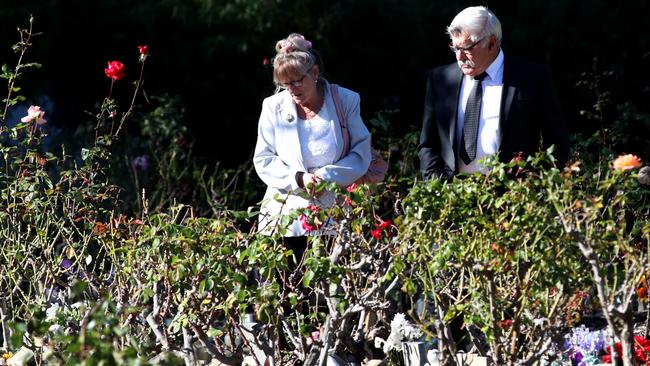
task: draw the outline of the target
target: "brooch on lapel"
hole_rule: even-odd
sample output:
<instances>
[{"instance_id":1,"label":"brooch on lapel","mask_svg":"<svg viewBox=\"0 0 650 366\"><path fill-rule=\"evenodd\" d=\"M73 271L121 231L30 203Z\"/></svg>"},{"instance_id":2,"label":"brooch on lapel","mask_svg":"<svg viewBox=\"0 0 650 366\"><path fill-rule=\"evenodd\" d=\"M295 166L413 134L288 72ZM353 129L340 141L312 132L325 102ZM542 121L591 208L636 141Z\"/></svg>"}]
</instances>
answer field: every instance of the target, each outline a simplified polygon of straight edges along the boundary
<instances>
[{"instance_id":1,"label":"brooch on lapel","mask_svg":"<svg viewBox=\"0 0 650 366\"><path fill-rule=\"evenodd\" d=\"M295 117L291 114L287 114L286 118L288 122L293 122L293 121Z\"/></svg>"}]
</instances>

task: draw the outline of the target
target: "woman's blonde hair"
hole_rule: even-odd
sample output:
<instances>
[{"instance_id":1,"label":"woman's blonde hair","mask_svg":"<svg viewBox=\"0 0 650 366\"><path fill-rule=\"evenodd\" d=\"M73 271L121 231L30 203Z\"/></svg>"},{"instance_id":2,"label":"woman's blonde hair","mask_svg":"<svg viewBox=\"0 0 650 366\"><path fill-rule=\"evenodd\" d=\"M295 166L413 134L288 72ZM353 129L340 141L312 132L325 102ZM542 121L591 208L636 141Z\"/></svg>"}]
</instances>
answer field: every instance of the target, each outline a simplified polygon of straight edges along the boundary
<instances>
[{"instance_id":1,"label":"woman's blonde hair","mask_svg":"<svg viewBox=\"0 0 650 366\"><path fill-rule=\"evenodd\" d=\"M312 48L312 43L306 39L303 35L296 33L292 33L287 37L277 42L275 47L276 55L273 60L273 81L277 84L283 79L294 77L298 74L305 74L315 65L319 65L319 72L323 73L323 65L319 53Z\"/></svg>"}]
</instances>

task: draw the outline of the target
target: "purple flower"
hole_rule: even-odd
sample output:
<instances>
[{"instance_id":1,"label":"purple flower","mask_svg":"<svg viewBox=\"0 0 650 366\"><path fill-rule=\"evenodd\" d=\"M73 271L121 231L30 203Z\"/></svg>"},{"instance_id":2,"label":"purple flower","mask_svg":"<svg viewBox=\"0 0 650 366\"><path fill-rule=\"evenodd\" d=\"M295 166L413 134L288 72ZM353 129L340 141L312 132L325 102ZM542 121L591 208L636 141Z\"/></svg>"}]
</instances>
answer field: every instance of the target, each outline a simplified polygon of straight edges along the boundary
<instances>
[{"instance_id":1,"label":"purple flower","mask_svg":"<svg viewBox=\"0 0 650 366\"><path fill-rule=\"evenodd\" d=\"M68 269L72 266L72 262L68 259L63 259L60 264L60 267L64 269Z\"/></svg>"},{"instance_id":2,"label":"purple flower","mask_svg":"<svg viewBox=\"0 0 650 366\"><path fill-rule=\"evenodd\" d=\"M139 170L143 172L148 171L149 159L147 155L136 156L131 162L131 165L133 170Z\"/></svg>"},{"instance_id":3,"label":"purple flower","mask_svg":"<svg viewBox=\"0 0 650 366\"><path fill-rule=\"evenodd\" d=\"M602 330L597 330L591 331L583 325L582 326L572 329L571 333L565 335L565 341L563 347L563 352L572 360L574 365L583 366L593 365L592 359L597 359L599 354L604 349L606 338L606 333Z\"/></svg>"},{"instance_id":4,"label":"purple flower","mask_svg":"<svg viewBox=\"0 0 650 366\"><path fill-rule=\"evenodd\" d=\"M573 354L573 358L575 361L576 362L581 363L583 357L582 353L578 350Z\"/></svg>"}]
</instances>

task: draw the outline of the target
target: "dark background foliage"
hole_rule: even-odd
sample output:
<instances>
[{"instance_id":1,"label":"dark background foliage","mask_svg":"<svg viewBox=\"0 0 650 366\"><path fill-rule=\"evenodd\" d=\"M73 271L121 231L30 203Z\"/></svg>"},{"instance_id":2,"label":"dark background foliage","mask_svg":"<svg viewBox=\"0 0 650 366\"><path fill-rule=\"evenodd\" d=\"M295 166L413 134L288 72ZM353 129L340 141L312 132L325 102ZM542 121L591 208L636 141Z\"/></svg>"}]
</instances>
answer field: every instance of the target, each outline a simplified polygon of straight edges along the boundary
<instances>
[{"instance_id":1,"label":"dark background foliage","mask_svg":"<svg viewBox=\"0 0 650 366\"><path fill-rule=\"evenodd\" d=\"M78 125L92 119L87 114L108 92L110 81L102 74L108 60L120 60L126 64L129 81L138 78L137 45L149 44L151 55L144 88L149 95L172 94L182 97L187 124L197 140L196 153L200 157L234 166L250 159L255 141L257 121L262 99L272 93L271 70L262 60L272 58L274 42L294 31L305 34L324 55L327 78L362 94L362 113L367 120L380 110L400 109L392 119L393 133L398 134L420 128L424 73L428 68L453 61L444 29L458 11L477 2L428 0L151 0L3 0L0 17L0 63L15 64L15 56L8 47L16 41L16 27L26 25L29 14L34 14L36 31L42 32L28 55L28 61L42 62L44 68L29 73L22 82L24 94L33 98L32 102L46 105L51 124L64 128ZM650 3L643 0L623 0L615 3L607 0L511 1L480 2L490 7L501 20L504 31L504 51L548 64L553 71L554 81L572 129L588 136L600 126L579 112L594 105L594 93L602 89L610 92L602 118L615 119L615 105L630 100L640 113L648 113L650 49L646 18L650 11ZM629 131L637 137L636 142L642 144L650 127L646 117L645 124L630 125ZM601 76L597 87L583 88L575 86L591 72ZM131 91L127 81L118 83L117 96L126 99ZM639 145L627 148L647 159L647 147Z\"/></svg>"}]
</instances>

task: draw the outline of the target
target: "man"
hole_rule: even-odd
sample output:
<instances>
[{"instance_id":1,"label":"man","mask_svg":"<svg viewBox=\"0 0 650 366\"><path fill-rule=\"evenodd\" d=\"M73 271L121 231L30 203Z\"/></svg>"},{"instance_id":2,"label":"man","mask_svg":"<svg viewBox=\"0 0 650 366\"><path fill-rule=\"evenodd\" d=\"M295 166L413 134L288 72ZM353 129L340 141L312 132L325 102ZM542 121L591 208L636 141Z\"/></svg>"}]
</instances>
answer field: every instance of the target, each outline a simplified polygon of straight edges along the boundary
<instances>
[{"instance_id":1,"label":"man","mask_svg":"<svg viewBox=\"0 0 650 366\"><path fill-rule=\"evenodd\" d=\"M568 133L556 98L551 87L549 74L545 67L506 55L501 48L502 35L500 22L494 14L483 6L468 7L460 12L446 29L452 41L449 46L455 55L457 63L435 68L428 74L421 137L418 149L422 176L426 179L449 179L458 173L487 172L486 168L478 161L487 156L497 154L501 161L508 162L518 154L531 155L544 148L555 145L556 166L562 166L566 162L569 150Z\"/></svg>"}]
</instances>

